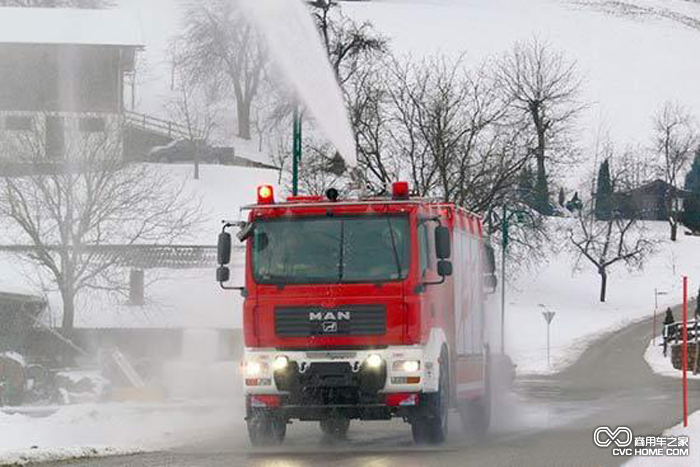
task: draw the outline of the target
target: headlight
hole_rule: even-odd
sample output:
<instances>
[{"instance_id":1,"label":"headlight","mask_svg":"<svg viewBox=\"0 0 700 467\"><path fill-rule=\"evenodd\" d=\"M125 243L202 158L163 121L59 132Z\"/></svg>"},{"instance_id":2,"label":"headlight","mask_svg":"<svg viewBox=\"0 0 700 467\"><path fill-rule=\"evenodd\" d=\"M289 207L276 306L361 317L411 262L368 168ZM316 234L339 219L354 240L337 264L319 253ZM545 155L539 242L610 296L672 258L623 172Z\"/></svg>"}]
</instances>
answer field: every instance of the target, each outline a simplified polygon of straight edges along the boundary
<instances>
[{"instance_id":1,"label":"headlight","mask_svg":"<svg viewBox=\"0 0 700 467\"><path fill-rule=\"evenodd\" d=\"M284 356L277 356L274 361L273 365L273 369L276 371L280 371L286 369L289 364L289 360L288 357Z\"/></svg>"},{"instance_id":2,"label":"headlight","mask_svg":"<svg viewBox=\"0 0 700 467\"><path fill-rule=\"evenodd\" d=\"M245 372L247 376L258 376L267 371L267 364L256 361L247 361L245 367Z\"/></svg>"},{"instance_id":3,"label":"headlight","mask_svg":"<svg viewBox=\"0 0 700 467\"><path fill-rule=\"evenodd\" d=\"M397 361L393 362L392 369L394 372L417 373L420 369L420 361L416 360L406 360L404 361Z\"/></svg>"},{"instance_id":4,"label":"headlight","mask_svg":"<svg viewBox=\"0 0 700 467\"><path fill-rule=\"evenodd\" d=\"M372 369L377 369L381 367L383 363L383 359L379 355L375 354L371 354L365 361L367 366Z\"/></svg>"}]
</instances>

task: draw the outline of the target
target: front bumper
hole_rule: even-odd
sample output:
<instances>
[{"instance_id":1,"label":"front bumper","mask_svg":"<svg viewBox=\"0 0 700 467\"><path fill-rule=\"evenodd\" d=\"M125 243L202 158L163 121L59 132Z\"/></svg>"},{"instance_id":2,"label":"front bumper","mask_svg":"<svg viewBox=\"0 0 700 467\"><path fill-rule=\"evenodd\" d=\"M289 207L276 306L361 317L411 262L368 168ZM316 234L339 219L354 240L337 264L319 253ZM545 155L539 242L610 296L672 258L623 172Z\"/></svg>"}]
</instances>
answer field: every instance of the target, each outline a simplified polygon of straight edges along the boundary
<instances>
[{"instance_id":1,"label":"front bumper","mask_svg":"<svg viewBox=\"0 0 700 467\"><path fill-rule=\"evenodd\" d=\"M433 362L422 346L397 346L382 349L362 350L325 350L291 351L271 349L246 349L244 353L243 370L244 394L271 394L296 396L301 392L319 389L358 388L362 394L421 393L437 392L439 380L437 360ZM284 370L274 369L275 358L285 356L289 361L289 365ZM417 371L407 372L400 363L406 361L416 361L420 363ZM367 362L371 355L379 356L382 361L382 366L370 368ZM252 373L249 369L258 370Z\"/></svg>"}]
</instances>

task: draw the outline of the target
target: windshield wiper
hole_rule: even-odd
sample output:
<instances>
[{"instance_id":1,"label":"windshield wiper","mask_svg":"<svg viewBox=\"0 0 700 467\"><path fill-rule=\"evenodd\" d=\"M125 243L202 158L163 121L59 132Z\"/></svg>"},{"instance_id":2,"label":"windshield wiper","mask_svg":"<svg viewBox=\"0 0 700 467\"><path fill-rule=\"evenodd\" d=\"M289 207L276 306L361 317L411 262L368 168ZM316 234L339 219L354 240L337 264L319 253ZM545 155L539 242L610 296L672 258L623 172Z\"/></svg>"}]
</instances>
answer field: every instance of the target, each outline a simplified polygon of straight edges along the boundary
<instances>
[{"instance_id":1,"label":"windshield wiper","mask_svg":"<svg viewBox=\"0 0 700 467\"><path fill-rule=\"evenodd\" d=\"M387 219L393 252L397 269L397 279L402 278L402 271L401 264L397 247L394 235L393 225L391 221L391 217L387 214L386 219Z\"/></svg>"}]
</instances>

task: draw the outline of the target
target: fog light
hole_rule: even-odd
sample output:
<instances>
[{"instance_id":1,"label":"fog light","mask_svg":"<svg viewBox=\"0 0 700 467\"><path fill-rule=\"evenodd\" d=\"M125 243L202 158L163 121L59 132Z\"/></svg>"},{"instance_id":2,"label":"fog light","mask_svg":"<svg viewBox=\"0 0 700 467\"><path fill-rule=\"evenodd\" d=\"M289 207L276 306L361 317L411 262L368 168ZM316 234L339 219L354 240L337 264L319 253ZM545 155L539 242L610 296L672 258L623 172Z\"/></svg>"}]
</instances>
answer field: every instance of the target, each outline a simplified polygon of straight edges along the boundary
<instances>
[{"instance_id":1,"label":"fog light","mask_svg":"<svg viewBox=\"0 0 700 467\"><path fill-rule=\"evenodd\" d=\"M289 364L289 359L285 356L279 356L274 360L273 367L275 371L280 371L286 369Z\"/></svg>"},{"instance_id":2,"label":"fog light","mask_svg":"<svg viewBox=\"0 0 700 467\"><path fill-rule=\"evenodd\" d=\"M263 363L256 361L248 361L245 365L245 373L247 376L254 377L258 376L267 371L267 365Z\"/></svg>"},{"instance_id":3,"label":"fog light","mask_svg":"<svg viewBox=\"0 0 700 467\"><path fill-rule=\"evenodd\" d=\"M373 369L377 369L380 368L383 362L382 357L376 354L371 354L366 360L366 364L369 368Z\"/></svg>"}]
</instances>

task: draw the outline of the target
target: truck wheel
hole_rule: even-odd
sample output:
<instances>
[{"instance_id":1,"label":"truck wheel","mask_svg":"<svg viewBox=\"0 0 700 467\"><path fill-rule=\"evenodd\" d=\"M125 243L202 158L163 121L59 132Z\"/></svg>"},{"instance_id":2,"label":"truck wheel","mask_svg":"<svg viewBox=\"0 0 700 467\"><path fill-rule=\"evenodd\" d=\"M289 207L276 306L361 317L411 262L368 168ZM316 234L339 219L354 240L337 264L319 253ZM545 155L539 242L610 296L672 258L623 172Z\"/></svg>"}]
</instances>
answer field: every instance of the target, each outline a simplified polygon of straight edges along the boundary
<instances>
[{"instance_id":1,"label":"truck wheel","mask_svg":"<svg viewBox=\"0 0 700 467\"><path fill-rule=\"evenodd\" d=\"M423 397L426 402L425 409L428 413L415 418L411 423L413 439L416 444L440 444L444 442L448 433L450 377L449 372L449 359L446 349L443 348L439 362L440 379L438 392L433 394L427 394Z\"/></svg>"},{"instance_id":2,"label":"truck wheel","mask_svg":"<svg viewBox=\"0 0 700 467\"><path fill-rule=\"evenodd\" d=\"M251 444L256 447L267 446L274 446L282 444L286 435L286 420L269 413L261 411L253 411L247 419L247 425L249 437Z\"/></svg>"},{"instance_id":3,"label":"truck wheel","mask_svg":"<svg viewBox=\"0 0 700 467\"><path fill-rule=\"evenodd\" d=\"M325 419L320 421L320 428L324 435L335 440L341 440L346 438L351 422L349 418L334 418Z\"/></svg>"}]
</instances>

